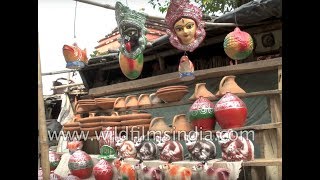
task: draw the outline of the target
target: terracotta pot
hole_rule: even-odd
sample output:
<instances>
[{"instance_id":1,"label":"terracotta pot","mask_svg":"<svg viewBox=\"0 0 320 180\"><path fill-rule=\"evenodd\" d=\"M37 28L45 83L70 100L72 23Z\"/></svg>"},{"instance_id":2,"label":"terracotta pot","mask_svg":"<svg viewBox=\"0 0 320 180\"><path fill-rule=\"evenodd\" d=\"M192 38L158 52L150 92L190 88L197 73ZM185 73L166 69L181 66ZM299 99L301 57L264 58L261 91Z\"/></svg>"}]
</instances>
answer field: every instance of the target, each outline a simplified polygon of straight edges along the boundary
<instances>
[{"instance_id":1,"label":"terracotta pot","mask_svg":"<svg viewBox=\"0 0 320 180\"><path fill-rule=\"evenodd\" d=\"M125 108L125 98L123 97L119 97L115 100L114 105L114 109L118 109Z\"/></svg>"},{"instance_id":2,"label":"terracotta pot","mask_svg":"<svg viewBox=\"0 0 320 180\"><path fill-rule=\"evenodd\" d=\"M130 114L119 116L121 117L121 121L129 120L138 119L147 119L151 118L152 115L148 113L138 113L136 114Z\"/></svg>"},{"instance_id":3,"label":"terracotta pot","mask_svg":"<svg viewBox=\"0 0 320 180\"><path fill-rule=\"evenodd\" d=\"M193 95L189 98L190 100L197 99L200 97L206 97L204 98L212 97L216 97L209 91L208 91L205 85L207 84L205 83L197 83L195 87L195 89Z\"/></svg>"},{"instance_id":4,"label":"terracotta pot","mask_svg":"<svg viewBox=\"0 0 320 180\"><path fill-rule=\"evenodd\" d=\"M188 132L192 130L191 124L188 121L185 114L178 114L180 115L175 115L173 119L172 126L175 127L174 131L183 131Z\"/></svg>"},{"instance_id":5,"label":"terracotta pot","mask_svg":"<svg viewBox=\"0 0 320 180\"><path fill-rule=\"evenodd\" d=\"M76 176L82 179L85 179L90 177L92 173L93 169L93 162L91 157L85 152L81 150L78 150L72 154L68 162L68 166L71 173L71 174Z\"/></svg>"},{"instance_id":6,"label":"terracotta pot","mask_svg":"<svg viewBox=\"0 0 320 180\"><path fill-rule=\"evenodd\" d=\"M164 117L156 117L152 119L150 123L149 130L150 131L156 131L165 132L163 131L171 132L171 128L166 124Z\"/></svg>"},{"instance_id":7,"label":"terracotta pot","mask_svg":"<svg viewBox=\"0 0 320 180\"><path fill-rule=\"evenodd\" d=\"M77 150L79 149L81 150L83 146L83 142L79 140L77 140L76 138L72 140L67 142L67 147L71 155L72 154Z\"/></svg>"},{"instance_id":8,"label":"terracotta pot","mask_svg":"<svg viewBox=\"0 0 320 180\"><path fill-rule=\"evenodd\" d=\"M149 124L151 121L151 119L134 119L136 120L131 120L121 121L121 125L124 126L130 126L134 125Z\"/></svg>"},{"instance_id":9,"label":"terracotta pot","mask_svg":"<svg viewBox=\"0 0 320 180\"><path fill-rule=\"evenodd\" d=\"M149 94L141 94L138 99L138 105L140 106L144 106L151 105L151 100L150 102Z\"/></svg>"},{"instance_id":10,"label":"terracotta pot","mask_svg":"<svg viewBox=\"0 0 320 180\"><path fill-rule=\"evenodd\" d=\"M247 108L245 104L240 98L233 94L229 92L227 92L217 103L214 108L215 116L219 125L220 125L222 129L236 128L245 126L244 125L247 117Z\"/></svg>"},{"instance_id":11,"label":"terracotta pot","mask_svg":"<svg viewBox=\"0 0 320 180\"><path fill-rule=\"evenodd\" d=\"M227 76L223 77L223 78L220 82L219 86L219 90L216 95L223 95L227 92L234 93L232 94L241 93L246 93L242 88L238 86L238 85L235 81L236 76L234 76L230 75L232 76Z\"/></svg>"},{"instance_id":12,"label":"terracotta pot","mask_svg":"<svg viewBox=\"0 0 320 180\"><path fill-rule=\"evenodd\" d=\"M204 131L209 130L213 130L215 127L215 122L214 108L214 104L206 98L202 97L200 97L193 103L189 110L189 120L191 121L193 128L197 131L202 130Z\"/></svg>"},{"instance_id":13,"label":"terracotta pot","mask_svg":"<svg viewBox=\"0 0 320 180\"><path fill-rule=\"evenodd\" d=\"M107 145L115 149L116 148L115 143L116 143L115 140L116 135L115 132L115 128L113 127L107 127L101 131L101 135L99 141L99 150L103 145Z\"/></svg>"},{"instance_id":14,"label":"terracotta pot","mask_svg":"<svg viewBox=\"0 0 320 180\"><path fill-rule=\"evenodd\" d=\"M165 102L169 103L170 102L176 102L181 100L189 91L187 89L183 89L181 90L173 90L169 92L156 93L156 94L159 98Z\"/></svg>"},{"instance_id":15,"label":"terracotta pot","mask_svg":"<svg viewBox=\"0 0 320 180\"><path fill-rule=\"evenodd\" d=\"M125 100L125 104L126 108L134 107L138 106L138 100L136 95L130 95L126 97Z\"/></svg>"},{"instance_id":16,"label":"terracotta pot","mask_svg":"<svg viewBox=\"0 0 320 180\"><path fill-rule=\"evenodd\" d=\"M113 168L111 164L107 161L105 159L101 159L93 168L93 173L96 180L112 180L113 174Z\"/></svg>"},{"instance_id":17,"label":"terracotta pot","mask_svg":"<svg viewBox=\"0 0 320 180\"><path fill-rule=\"evenodd\" d=\"M149 95L149 97L151 101L152 104L156 104L164 102L160 99L160 98L156 96L156 93L153 93Z\"/></svg>"},{"instance_id":18,"label":"terracotta pot","mask_svg":"<svg viewBox=\"0 0 320 180\"><path fill-rule=\"evenodd\" d=\"M50 167L50 171L52 171L56 169L61 159L60 155L58 155L54 150L53 152L50 148L49 150L49 157Z\"/></svg>"},{"instance_id":19,"label":"terracotta pot","mask_svg":"<svg viewBox=\"0 0 320 180\"><path fill-rule=\"evenodd\" d=\"M160 91L174 88L182 89L186 89L189 87L187 86L181 85L177 85L175 86L168 86L161 88L158 89L157 92L161 92Z\"/></svg>"},{"instance_id":20,"label":"terracotta pot","mask_svg":"<svg viewBox=\"0 0 320 180\"><path fill-rule=\"evenodd\" d=\"M184 150L182 144L178 141L174 141L170 140L166 142L164 144L160 154L160 160L165 161L169 161L171 159L172 162L179 161L185 160L184 159Z\"/></svg>"}]
</instances>

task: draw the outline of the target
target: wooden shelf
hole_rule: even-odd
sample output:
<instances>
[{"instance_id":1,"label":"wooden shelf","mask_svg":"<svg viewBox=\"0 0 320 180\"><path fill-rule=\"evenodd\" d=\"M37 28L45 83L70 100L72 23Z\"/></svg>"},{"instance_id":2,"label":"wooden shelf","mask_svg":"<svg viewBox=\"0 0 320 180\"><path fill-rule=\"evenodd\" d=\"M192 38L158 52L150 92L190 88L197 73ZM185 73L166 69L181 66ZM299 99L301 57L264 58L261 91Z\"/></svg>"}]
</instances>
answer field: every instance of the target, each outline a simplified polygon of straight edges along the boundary
<instances>
[{"instance_id":1,"label":"wooden shelf","mask_svg":"<svg viewBox=\"0 0 320 180\"><path fill-rule=\"evenodd\" d=\"M118 111L137 110L143 110L148 109L163 108L168 107L185 105L192 104L195 100L196 99L191 100L187 99L189 100L179 101L180 102L165 103L157 104L148 106L136 107L129 108L116 110L114 111ZM261 91L248 93L234 94L236 95L240 98L247 98L259 96L267 96L278 95L282 94L282 90L268 90L264 91ZM107 109L109 110L98 110L86 112L84 113L91 113L104 112L109 113L115 110L111 109ZM211 98L207 98L212 101L217 101L222 97L215 97ZM76 113L79 114L85 114L83 113Z\"/></svg>"},{"instance_id":2,"label":"wooden shelf","mask_svg":"<svg viewBox=\"0 0 320 180\"><path fill-rule=\"evenodd\" d=\"M170 73L151 77L142 79L136 80L115 84L89 89L89 96L96 97L111 95L115 95L115 94L152 88L160 87L178 84L185 83L179 77L177 72L173 73ZM240 74L260 72L262 71L277 70L279 66L282 66L282 57L261 61L257 61L230 66L226 66L202 70L198 70L194 72L195 78L194 80L189 82L193 83L193 82L210 78L216 77L220 77L232 74L235 75Z\"/></svg>"},{"instance_id":3,"label":"wooden shelf","mask_svg":"<svg viewBox=\"0 0 320 180\"><path fill-rule=\"evenodd\" d=\"M269 159L259 158L252 161L250 161L242 162L242 166L281 166L282 164L282 158L277 158ZM197 161L183 160L185 161L179 161L171 163L173 164L180 165L182 166L191 168L193 166L201 162ZM156 160L151 160L149 161L144 161L145 165L153 167L156 167L162 164L168 163L166 161ZM229 163L231 163L220 159L215 159L207 161L208 165L211 166L214 164L218 165L221 164L223 166L222 164ZM133 165L137 163L140 160L134 159L125 159L124 161Z\"/></svg>"}]
</instances>

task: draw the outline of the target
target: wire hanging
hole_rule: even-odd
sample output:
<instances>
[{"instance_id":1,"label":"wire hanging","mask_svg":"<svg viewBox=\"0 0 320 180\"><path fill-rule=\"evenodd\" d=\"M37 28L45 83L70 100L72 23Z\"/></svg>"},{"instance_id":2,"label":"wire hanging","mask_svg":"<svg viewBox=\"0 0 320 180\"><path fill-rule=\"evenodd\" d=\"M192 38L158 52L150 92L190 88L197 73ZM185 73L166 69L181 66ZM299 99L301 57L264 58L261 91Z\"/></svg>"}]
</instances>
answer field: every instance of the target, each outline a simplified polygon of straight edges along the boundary
<instances>
[{"instance_id":1,"label":"wire hanging","mask_svg":"<svg viewBox=\"0 0 320 180\"><path fill-rule=\"evenodd\" d=\"M77 8L77 2L76 0L75 8L74 21L74 38L76 38L76 32L75 34L76 28L76 22Z\"/></svg>"}]
</instances>

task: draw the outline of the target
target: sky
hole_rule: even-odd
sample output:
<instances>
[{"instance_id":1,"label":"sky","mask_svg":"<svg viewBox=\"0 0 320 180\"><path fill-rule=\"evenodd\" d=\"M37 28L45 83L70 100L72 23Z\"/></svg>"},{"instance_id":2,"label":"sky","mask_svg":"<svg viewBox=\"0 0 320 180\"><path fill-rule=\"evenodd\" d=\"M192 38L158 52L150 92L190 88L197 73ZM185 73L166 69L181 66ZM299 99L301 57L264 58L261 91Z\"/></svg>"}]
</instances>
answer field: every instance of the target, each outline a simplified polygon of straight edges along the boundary
<instances>
[{"instance_id":1,"label":"sky","mask_svg":"<svg viewBox=\"0 0 320 180\"><path fill-rule=\"evenodd\" d=\"M38 23L39 45L41 72L44 73L56 71L67 70L65 60L63 56L62 49L63 45L66 44L70 45L76 41L80 48L86 48L88 58L90 58L90 54L94 51L94 47L98 45L98 40L102 39L114 29L117 27L114 10L107 9L100 7L80 2L77 2L77 8L75 0L38 0ZM137 11L144 7L146 13L153 16L163 17L166 15L153 8L148 2L150 0L118 0L123 4L129 6L129 8ZM68 73L63 74L51 75L42 76L43 92L44 95L50 95L53 93L52 89L52 82L61 77L68 78ZM116 0L89 0L91 1L115 6ZM71 79L77 83L82 83L81 78L77 72ZM76 22L74 27L74 21Z\"/></svg>"}]
</instances>

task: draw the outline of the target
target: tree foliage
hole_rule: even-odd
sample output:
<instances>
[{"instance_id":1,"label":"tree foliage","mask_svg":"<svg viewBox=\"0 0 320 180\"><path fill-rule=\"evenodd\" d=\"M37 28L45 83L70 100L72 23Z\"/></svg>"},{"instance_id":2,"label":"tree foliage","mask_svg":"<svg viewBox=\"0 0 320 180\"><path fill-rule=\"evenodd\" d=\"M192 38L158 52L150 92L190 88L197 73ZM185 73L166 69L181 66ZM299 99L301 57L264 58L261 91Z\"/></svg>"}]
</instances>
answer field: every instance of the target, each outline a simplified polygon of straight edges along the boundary
<instances>
[{"instance_id":1,"label":"tree foliage","mask_svg":"<svg viewBox=\"0 0 320 180\"><path fill-rule=\"evenodd\" d=\"M217 15L222 13L223 14L227 12L231 11L235 8L246 2L248 2L251 0L190 0L190 2L193 2L199 5L199 6L203 12L203 13L211 15ZM150 3L153 7L154 9L158 8L160 12L165 13L170 3L170 0L149 0L148 3Z\"/></svg>"}]
</instances>

